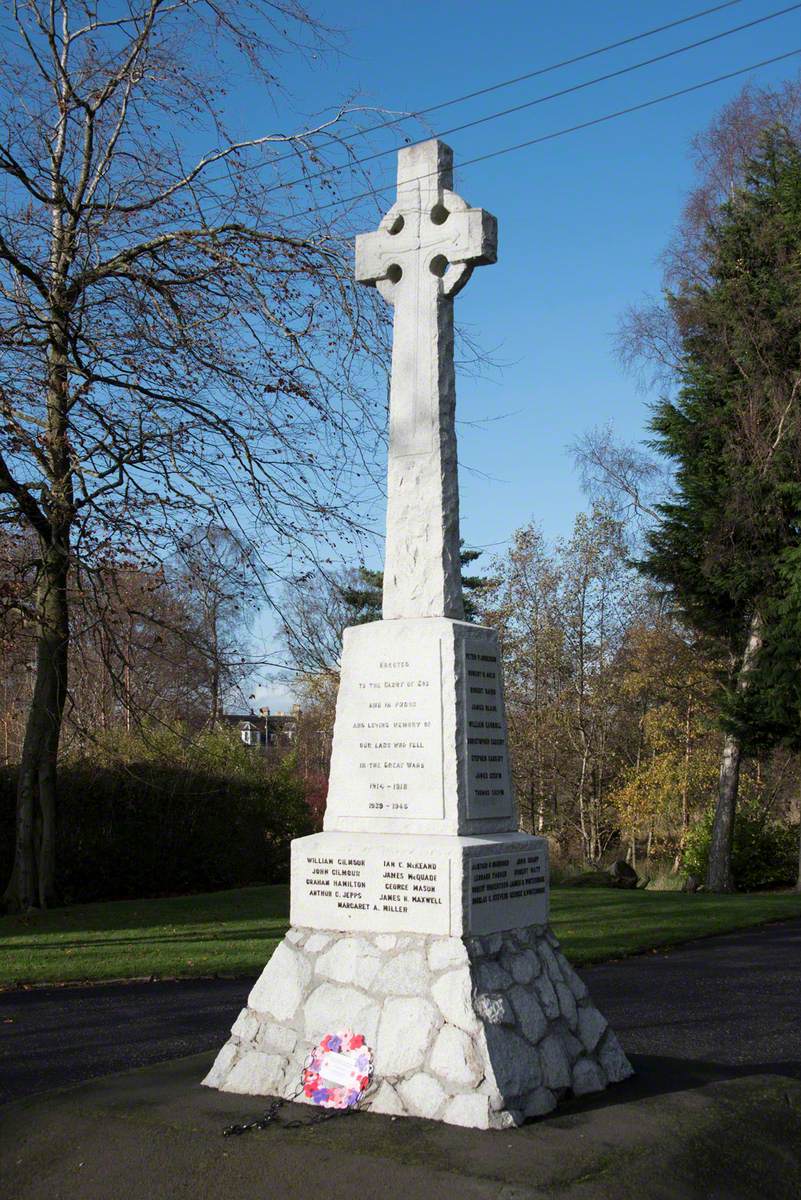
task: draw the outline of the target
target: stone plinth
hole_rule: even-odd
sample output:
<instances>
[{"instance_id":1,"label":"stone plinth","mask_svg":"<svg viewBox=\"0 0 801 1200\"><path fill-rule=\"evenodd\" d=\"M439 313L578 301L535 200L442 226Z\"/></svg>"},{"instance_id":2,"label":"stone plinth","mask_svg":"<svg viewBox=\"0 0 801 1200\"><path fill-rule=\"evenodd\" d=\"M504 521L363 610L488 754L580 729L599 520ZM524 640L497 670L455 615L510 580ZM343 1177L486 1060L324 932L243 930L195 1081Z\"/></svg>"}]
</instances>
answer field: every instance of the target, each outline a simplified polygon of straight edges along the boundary
<instances>
[{"instance_id":1,"label":"stone plinth","mask_svg":"<svg viewBox=\"0 0 801 1200\"><path fill-rule=\"evenodd\" d=\"M325 826L326 830L356 830L395 834L475 834L516 830L517 822L510 775L500 653L495 630L445 618L414 618L370 623L345 630Z\"/></svg>"},{"instance_id":2,"label":"stone plinth","mask_svg":"<svg viewBox=\"0 0 801 1200\"><path fill-rule=\"evenodd\" d=\"M293 927L261 974L204 1084L228 1092L296 1097L306 1056L324 1034L347 1027L363 1035L374 1051L375 1075L360 1107L384 1114L421 1116L477 1128L503 1128L552 1110L561 1098L592 1093L631 1075L631 1068L607 1022L592 1004L585 985L564 957L552 932L543 924L470 938L381 933L344 935L339 931Z\"/></svg>"},{"instance_id":3,"label":"stone plinth","mask_svg":"<svg viewBox=\"0 0 801 1200\"><path fill-rule=\"evenodd\" d=\"M341 930L433 934L448 936L490 933L512 927L546 923L548 914L548 848L546 839L515 833L489 838L399 835L388 840L385 834L325 832L292 842L291 915L292 925Z\"/></svg>"}]
</instances>

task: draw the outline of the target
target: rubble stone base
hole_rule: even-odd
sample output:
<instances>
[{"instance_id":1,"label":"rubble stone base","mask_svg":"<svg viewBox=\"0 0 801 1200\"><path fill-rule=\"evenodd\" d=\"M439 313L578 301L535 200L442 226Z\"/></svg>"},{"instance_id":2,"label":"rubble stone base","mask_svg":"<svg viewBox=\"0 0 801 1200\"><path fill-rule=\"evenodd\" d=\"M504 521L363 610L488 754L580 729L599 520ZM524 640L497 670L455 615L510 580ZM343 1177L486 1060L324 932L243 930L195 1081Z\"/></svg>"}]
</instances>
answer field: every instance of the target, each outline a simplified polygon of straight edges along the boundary
<instances>
[{"instance_id":1,"label":"rubble stone base","mask_svg":"<svg viewBox=\"0 0 801 1200\"><path fill-rule=\"evenodd\" d=\"M600 1091L634 1073L613 1032L592 1003L585 984L569 964L550 928L540 925L471 938L384 934L355 935L293 927L271 957L203 1084L231 1093L295 1097L308 1053L325 1034L348 1028L363 1035L374 1053L374 1078L359 1107L375 1112L426 1117L470 1128L504 1128L551 1111L566 1095L580 1096Z\"/></svg>"}]
</instances>

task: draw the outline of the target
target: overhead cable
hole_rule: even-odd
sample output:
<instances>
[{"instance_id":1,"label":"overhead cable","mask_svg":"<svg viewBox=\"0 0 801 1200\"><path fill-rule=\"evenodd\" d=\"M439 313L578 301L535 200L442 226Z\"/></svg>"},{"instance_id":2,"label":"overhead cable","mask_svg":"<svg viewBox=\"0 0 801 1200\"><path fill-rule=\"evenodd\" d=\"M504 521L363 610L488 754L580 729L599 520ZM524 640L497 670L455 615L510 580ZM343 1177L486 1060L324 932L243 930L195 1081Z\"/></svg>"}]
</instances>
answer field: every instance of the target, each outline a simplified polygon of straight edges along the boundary
<instances>
[{"instance_id":1,"label":"overhead cable","mask_svg":"<svg viewBox=\"0 0 801 1200\"><path fill-rule=\"evenodd\" d=\"M765 59L703 81L597 117L493 151L454 163L454 170L462 169L576 132L605 123L644 109L684 96L801 54L801 46L781 54ZM394 181L381 187L371 188L352 196L338 198L323 204L298 211L290 220L311 215L341 205L354 203L372 196L382 196L393 191L395 187ZM430 172L418 177L423 180L437 173Z\"/></svg>"},{"instance_id":2,"label":"overhead cable","mask_svg":"<svg viewBox=\"0 0 801 1200\"><path fill-rule=\"evenodd\" d=\"M739 4L743 0L728 0L684 17L602 46L472 91L459 96L446 99L424 108L404 113L355 132L350 137L351 141L407 121L421 118L435 112L576 64L689 23ZM289 152L258 166L273 166L296 156L295 152ZM333 138L315 147L318 152L339 143L339 139Z\"/></svg>"},{"instance_id":3,"label":"overhead cable","mask_svg":"<svg viewBox=\"0 0 801 1200\"><path fill-rule=\"evenodd\" d=\"M680 55L801 9L800 1L750 21L641 61L499 111L438 131L433 136L443 138L586 89ZM332 166L285 181L280 181L264 188L265 194L301 185L306 185L317 179L342 173L397 152L400 147L395 146L369 154L339 166ZM403 144L414 144L428 138L420 138ZM252 169L258 169L265 164L254 165Z\"/></svg>"}]
</instances>

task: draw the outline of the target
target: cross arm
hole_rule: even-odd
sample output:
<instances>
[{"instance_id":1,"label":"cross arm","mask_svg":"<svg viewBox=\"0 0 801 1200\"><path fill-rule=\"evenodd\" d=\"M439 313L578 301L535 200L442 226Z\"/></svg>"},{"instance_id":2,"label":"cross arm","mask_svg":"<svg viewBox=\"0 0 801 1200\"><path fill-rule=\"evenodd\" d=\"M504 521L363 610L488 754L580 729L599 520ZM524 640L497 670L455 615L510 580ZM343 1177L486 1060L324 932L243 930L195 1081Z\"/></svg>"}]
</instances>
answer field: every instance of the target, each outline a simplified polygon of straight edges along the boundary
<instances>
[{"instance_id":1,"label":"cross arm","mask_svg":"<svg viewBox=\"0 0 801 1200\"><path fill-rule=\"evenodd\" d=\"M379 281L388 278L388 270L392 263L392 257L388 243L388 237L382 220L380 228L374 232L357 235L355 242L355 277L357 281L374 287Z\"/></svg>"}]
</instances>

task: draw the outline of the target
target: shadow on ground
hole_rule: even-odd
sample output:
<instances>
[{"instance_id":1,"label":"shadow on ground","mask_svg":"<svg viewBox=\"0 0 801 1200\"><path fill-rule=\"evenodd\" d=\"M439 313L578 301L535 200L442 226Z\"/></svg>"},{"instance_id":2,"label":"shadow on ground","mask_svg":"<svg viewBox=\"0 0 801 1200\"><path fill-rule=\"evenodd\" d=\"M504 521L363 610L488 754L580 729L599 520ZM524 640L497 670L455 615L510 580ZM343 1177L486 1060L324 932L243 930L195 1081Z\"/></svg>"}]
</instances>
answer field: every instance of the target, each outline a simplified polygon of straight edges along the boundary
<instances>
[{"instance_id":1,"label":"shadow on ground","mask_svg":"<svg viewBox=\"0 0 801 1200\"><path fill-rule=\"evenodd\" d=\"M287 1200L318 1196L421 1200L450 1196L473 1200L797 1200L801 1190L801 1080L793 1076L724 1069L714 1064L640 1056L637 1076L598 1100L577 1102L544 1119L515 1130L485 1134L417 1119L397 1119L360 1113L323 1124L291 1129L275 1127L224 1140L222 1127L263 1110L262 1100L213 1092L197 1085L211 1059L197 1055L19 1102L5 1108L0 1141L0 1171L8 1194L18 1200L104 1200L121 1195L128 1200L251 1200L256 1196ZM309 1118L307 1106L286 1106L285 1117Z\"/></svg>"}]
</instances>

